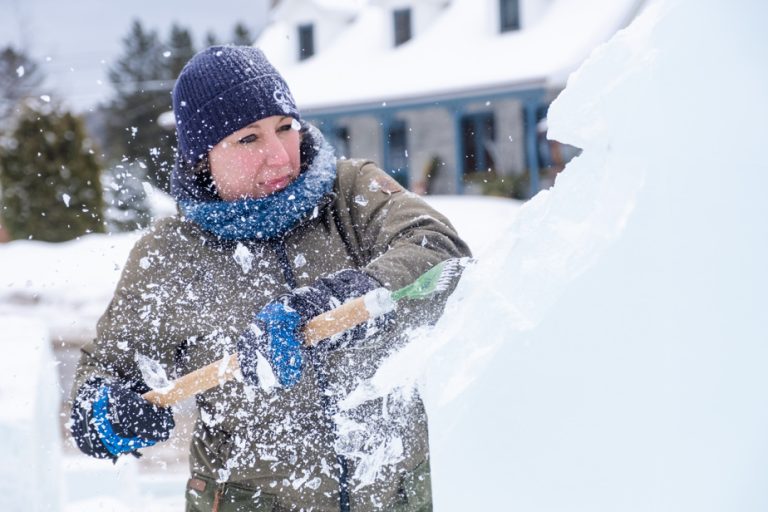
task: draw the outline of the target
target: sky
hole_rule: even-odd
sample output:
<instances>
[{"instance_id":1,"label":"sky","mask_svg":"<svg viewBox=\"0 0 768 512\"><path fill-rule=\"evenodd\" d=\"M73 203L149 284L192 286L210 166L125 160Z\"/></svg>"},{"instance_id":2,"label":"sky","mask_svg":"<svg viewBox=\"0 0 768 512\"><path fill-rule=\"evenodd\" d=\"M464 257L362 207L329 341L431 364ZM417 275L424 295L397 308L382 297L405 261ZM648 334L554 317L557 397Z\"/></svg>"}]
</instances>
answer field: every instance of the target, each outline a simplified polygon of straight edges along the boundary
<instances>
[{"instance_id":1,"label":"sky","mask_svg":"<svg viewBox=\"0 0 768 512\"><path fill-rule=\"evenodd\" d=\"M112 91L107 76L108 68L122 52L122 39L128 32L133 19L139 18L146 28L158 30L166 38L171 26L175 22L190 29L197 45L201 46L205 34L212 30L219 38L228 36L237 22L242 21L256 35L267 21L267 0L218 0L214 2L137 0L114 2L91 0L64 1L50 0L0 0L0 46L10 44L25 49L41 63L41 68L49 78L46 94L79 112L86 110L109 97Z\"/></svg>"}]
</instances>

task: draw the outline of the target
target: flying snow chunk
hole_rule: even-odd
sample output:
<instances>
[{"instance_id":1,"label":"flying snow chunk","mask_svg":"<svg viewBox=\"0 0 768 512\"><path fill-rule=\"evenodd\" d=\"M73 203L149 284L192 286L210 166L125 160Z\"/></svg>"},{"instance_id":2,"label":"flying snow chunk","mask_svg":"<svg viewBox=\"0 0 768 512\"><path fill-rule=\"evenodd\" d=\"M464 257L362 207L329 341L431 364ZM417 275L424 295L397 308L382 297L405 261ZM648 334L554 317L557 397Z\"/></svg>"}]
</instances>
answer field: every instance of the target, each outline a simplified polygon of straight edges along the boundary
<instances>
[{"instance_id":1,"label":"flying snow chunk","mask_svg":"<svg viewBox=\"0 0 768 512\"><path fill-rule=\"evenodd\" d=\"M71 196L65 193L63 194L62 195L62 199L66 206L69 207L70 205Z\"/></svg>"},{"instance_id":2,"label":"flying snow chunk","mask_svg":"<svg viewBox=\"0 0 768 512\"><path fill-rule=\"evenodd\" d=\"M354 199L355 203L361 206L365 206L368 204L368 200L362 195L357 195Z\"/></svg>"},{"instance_id":3,"label":"flying snow chunk","mask_svg":"<svg viewBox=\"0 0 768 512\"><path fill-rule=\"evenodd\" d=\"M240 265L242 270L244 274L247 274L251 269L253 265L253 261L254 257L247 247L239 242L233 256L236 262Z\"/></svg>"},{"instance_id":4,"label":"flying snow chunk","mask_svg":"<svg viewBox=\"0 0 768 512\"><path fill-rule=\"evenodd\" d=\"M51 97L48 95L42 95L41 94L40 99L47 103L51 101Z\"/></svg>"},{"instance_id":5,"label":"flying snow chunk","mask_svg":"<svg viewBox=\"0 0 768 512\"><path fill-rule=\"evenodd\" d=\"M167 51L163 52L163 57L168 58L172 55L171 51Z\"/></svg>"},{"instance_id":6,"label":"flying snow chunk","mask_svg":"<svg viewBox=\"0 0 768 512\"><path fill-rule=\"evenodd\" d=\"M304 486L313 490L317 490L319 487L322 481L319 477L315 477L314 479L308 481Z\"/></svg>"},{"instance_id":7,"label":"flying snow chunk","mask_svg":"<svg viewBox=\"0 0 768 512\"><path fill-rule=\"evenodd\" d=\"M25 69L23 65L21 66L20 66L16 69L16 73L19 78L23 77L25 73Z\"/></svg>"}]
</instances>

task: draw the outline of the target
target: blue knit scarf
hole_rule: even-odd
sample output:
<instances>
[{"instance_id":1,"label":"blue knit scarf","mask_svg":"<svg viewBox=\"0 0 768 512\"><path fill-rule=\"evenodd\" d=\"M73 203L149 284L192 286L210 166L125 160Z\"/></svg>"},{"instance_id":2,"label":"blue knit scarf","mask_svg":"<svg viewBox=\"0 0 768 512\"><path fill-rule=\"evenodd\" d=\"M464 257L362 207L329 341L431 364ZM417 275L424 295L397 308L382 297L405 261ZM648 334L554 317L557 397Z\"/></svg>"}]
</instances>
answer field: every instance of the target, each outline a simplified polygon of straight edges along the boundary
<instances>
[{"instance_id":1,"label":"blue knit scarf","mask_svg":"<svg viewBox=\"0 0 768 512\"><path fill-rule=\"evenodd\" d=\"M184 216L206 230L225 240L239 240L256 239L267 240L281 237L311 215L324 196L331 192L336 176L336 163L332 147L321 138L317 152L309 166L294 182L284 189L274 194L261 198L251 198L232 201L203 201L187 198L178 202Z\"/></svg>"}]
</instances>

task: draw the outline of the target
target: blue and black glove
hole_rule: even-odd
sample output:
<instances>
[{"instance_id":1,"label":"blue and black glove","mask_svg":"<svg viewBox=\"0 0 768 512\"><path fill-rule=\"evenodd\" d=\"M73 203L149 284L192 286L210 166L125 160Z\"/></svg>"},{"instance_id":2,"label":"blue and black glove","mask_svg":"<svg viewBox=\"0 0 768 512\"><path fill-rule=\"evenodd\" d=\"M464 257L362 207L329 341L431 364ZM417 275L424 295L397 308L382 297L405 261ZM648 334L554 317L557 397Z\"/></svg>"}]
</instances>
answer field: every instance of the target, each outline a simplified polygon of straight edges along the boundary
<instances>
[{"instance_id":1,"label":"blue and black glove","mask_svg":"<svg viewBox=\"0 0 768 512\"><path fill-rule=\"evenodd\" d=\"M238 339L238 352L240 368L246 381L253 385L258 385L257 364L258 352L268 359L277 378L282 386L291 387L298 383L302 375L303 351L303 341L301 331L309 320L344 303L350 299L361 296L382 285L374 278L361 270L346 269L319 279L311 286L299 288L270 302L256 314L253 324ZM321 347L331 349L349 345L364 338L367 332L366 326L362 325L350 330L335 340L333 346L323 343ZM380 323L388 321L389 317L385 317Z\"/></svg>"},{"instance_id":2,"label":"blue and black glove","mask_svg":"<svg viewBox=\"0 0 768 512\"><path fill-rule=\"evenodd\" d=\"M135 453L138 449L147 447L168 439L175 425L172 413L170 408L160 408L148 402L138 393L126 387L99 379L94 379L85 383L80 389L73 405L71 416L71 431L77 445L85 454L98 458L116 459L122 453Z\"/></svg>"}]
</instances>

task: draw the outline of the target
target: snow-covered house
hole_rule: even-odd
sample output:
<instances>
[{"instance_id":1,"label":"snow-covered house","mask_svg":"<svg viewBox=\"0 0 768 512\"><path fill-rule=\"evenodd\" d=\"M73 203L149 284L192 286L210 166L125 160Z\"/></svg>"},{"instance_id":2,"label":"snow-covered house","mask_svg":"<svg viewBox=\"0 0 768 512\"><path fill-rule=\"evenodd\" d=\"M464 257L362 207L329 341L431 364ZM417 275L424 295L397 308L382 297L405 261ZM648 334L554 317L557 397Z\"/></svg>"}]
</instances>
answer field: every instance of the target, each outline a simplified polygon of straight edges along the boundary
<instances>
[{"instance_id":1,"label":"snow-covered house","mask_svg":"<svg viewBox=\"0 0 768 512\"><path fill-rule=\"evenodd\" d=\"M430 193L467 193L485 180L510 181L528 175L527 194L540 189L540 172L563 158L543 136L547 106L562 89L569 74L588 56L592 49L629 23L643 5L643 0L351 0L281 0L272 10L270 22L256 41L288 81L305 118L319 125L343 156L372 158L403 183L423 187L428 172Z\"/></svg>"}]
</instances>

